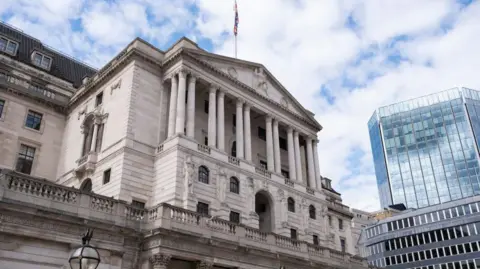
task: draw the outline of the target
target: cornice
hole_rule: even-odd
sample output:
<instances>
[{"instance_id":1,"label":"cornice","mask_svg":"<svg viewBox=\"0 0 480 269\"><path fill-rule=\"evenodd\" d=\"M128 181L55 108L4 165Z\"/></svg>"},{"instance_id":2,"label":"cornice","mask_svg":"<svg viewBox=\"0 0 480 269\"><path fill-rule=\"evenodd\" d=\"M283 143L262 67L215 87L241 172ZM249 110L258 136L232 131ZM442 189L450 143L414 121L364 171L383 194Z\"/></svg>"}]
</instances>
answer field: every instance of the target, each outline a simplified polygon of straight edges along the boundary
<instances>
[{"instance_id":1,"label":"cornice","mask_svg":"<svg viewBox=\"0 0 480 269\"><path fill-rule=\"evenodd\" d=\"M0 86L0 90L4 90L12 94L23 97L28 98L28 99L40 104L45 105L50 108L52 108L57 112L62 114L65 115L67 114L67 108L68 107L59 105L42 98L35 97L21 91L8 87Z\"/></svg>"}]
</instances>

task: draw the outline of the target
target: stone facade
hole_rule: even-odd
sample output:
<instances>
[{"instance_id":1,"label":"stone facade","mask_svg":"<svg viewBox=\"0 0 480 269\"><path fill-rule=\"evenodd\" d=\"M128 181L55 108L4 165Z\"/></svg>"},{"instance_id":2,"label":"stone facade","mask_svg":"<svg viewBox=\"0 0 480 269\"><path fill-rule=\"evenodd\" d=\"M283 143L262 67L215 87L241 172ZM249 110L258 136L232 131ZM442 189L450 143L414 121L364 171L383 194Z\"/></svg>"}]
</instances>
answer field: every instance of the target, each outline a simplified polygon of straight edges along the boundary
<instances>
[{"instance_id":1,"label":"stone facade","mask_svg":"<svg viewBox=\"0 0 480 269\"><path fill-rule=\"evenodd\" d=\"M322 129L311 113L303 108L262 65L207 53L184 37L164 52L137 38L101 70L87 73L80 83L72 83L6 56L1 63L8 74L22 75L26 81L41 80L48 82L45 87L55 92L54 98L38 98L27 84L18 83L4 75L0 89L0 100L3 104L0 116L0 169L21 170L18 162L31 164L31 169L19 171L33 176L4 172L0 200L2 220L14 220L26 229L14 228L7 230L9 221L0 221L2 239L18 257L8 261L10 267L26 266L32 258L24 253L32 253L45 260L44 268L57 268L77 241L81 224L90 226L111 235L98 240L102 258L109 261L102 268L188 268L198 262L197 268L270 268L289 263L288 268L313 268L314 264L339 267L364 266L364 262L351 255L356 250L351 234L352 213L341 202L341 195L324 186L318 163L317 132ZM43 114L39 130L25 127L29 109ZM21 152L24 144L36 150L27 162ZM10 209L10 204L32 215L32 221ZM40 230L46 227L59 235L41 234ZM41 249L42 240L50 240L45 251ZM296 262L284 257L292 257L305 260ZM48 183L37 178L45 178L58 184ZM52 227L63 224L64 230Z\"/></svg>"}]
</instances>

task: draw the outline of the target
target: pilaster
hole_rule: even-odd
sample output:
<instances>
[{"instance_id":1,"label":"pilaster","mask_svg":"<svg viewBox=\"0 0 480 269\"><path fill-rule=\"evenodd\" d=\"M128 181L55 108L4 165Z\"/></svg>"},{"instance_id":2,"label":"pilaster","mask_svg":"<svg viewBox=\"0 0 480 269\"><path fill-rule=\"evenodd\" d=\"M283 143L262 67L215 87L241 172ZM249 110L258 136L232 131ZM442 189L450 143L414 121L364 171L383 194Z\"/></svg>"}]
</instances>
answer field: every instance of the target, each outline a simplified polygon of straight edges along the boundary
<instances>
[{"instance_id":1,"label":"pilaster","mask_svg":"<svg viewBox=\"0 0 480 269\"><path fill-rule=\"evenodd\" d=\"M315 174L315 178L316 188L320 190L321 188L321 177L319 164L318 149L318 140L314 140L313 143L313 148L314 162Z\"/></svg>"},{"instance_id":2,"label":"pilaster","mask_svg":"<svg viewBox=\"0 0 480 269\"><path fill-rule=\"evenodd\" d=\"M170 78L171 82L171 88L170 95L169 108L168 129L168 137L170 137L174 135L175 131L176 117L177 107L178 87L177 78L176 74L172 74Z\"/></svg>"},{"instance_id":3,"label":"pilaster","mask_svg":"<svg viewBox=\"0 0 480 269\"><path fill-rule=\"evenodd\" d=\"M219 90L218 93L218 99L217 101L218 111L217 121L218 121L217 125L218 133L217 142L218 142L217 146L219 150L224 151L225 151L225 122L224 101L224 97L225 93L221 90Z\"/></svg>"},{"instance_id":4,"label":"pilaster","mask_svg":"<svg viewBox=\"0 0 480 269\"><path fill-rule=\"evenodd\" d=\"M190 74L189 79L188 89L187 104L187 122L186 133L188 137L193 138L194 138L195 134L195 108L196 86L196 77L194 74Z\"/></svg>"},{"instance_id":5,"label":"pilaster","mask_svg":"<svg viewBox=\"0 0 480 269\"><path fill-rule=\"evenodd\" d=\"M246 103L245 102L244 109L244 132L245 152L245 158L246 160L251 162L252 160L251 138L251 132L250 113L250 106Z\"/></svg>"},{"instance_id":6,"label":"pilaster","mask_svg":"<svg viewBox=\"0 0 480 269\"><path fill-rule=\"evenodd\" d=\"M272 124L272 118L269 114L266 117L266 131L267 161L267 168L268 170L273 172L275 167L274 162L274 154L273 143Z\"/></svg>"},{"instance_id":7,"label":"pilaster","mask_svg":"<svg viewBox=\"0 0 480 269\"><path fill-rule=\"evenodd\" d=\"M306 141L307 163L308 173L308 185L309 187L314 188L315 186L315 172L313 156L312 142L312 138L307 136Z\"/></svg>"},{"instance_id":8,"label":"pilaster","mask_svg":"<svg viewBox=\"0 0 480 269\"><path fill-rule=\"evenodd\" d=\"M244 158L244 144L243 138L244 140L243 131L243 106L244 100L242 99L237 99L236 108L236 150L237 158L242 159Z\"/></svg>"},{"instance_id":9,"label":"pilaster","mask_svg":"<svg viewBox=\"0 0 480 269\"><path fill-rule=\"evenodd\" d=\"M301 182L303 181L302 170L301 157L300 152L299 135L298 131L295 130L293 134L294 136L294 142L295 160L296 171L297 177L297 181Z\"/></svg>"},{"instance_id":10,"label":"pilaster","mask_svg":"<svg viewBox=\"0 0 480 269\"><path fill-rule=\"evenodd\" d=\"M208 130L208 146L216 148L216 98L217 86L213 85L210 85L209 98Z\"/></svg>"},{"instance_id":11,"label":"pilaster","mask_svg":"<svg viewBox=\"0 0 480 269\"><path fill-rule=\"evenodd\" d=\"M288 152L289 172L289 176L291 180L296 180L297 177L296 172L295 155L294 144L293 133L293 129L292 127L288 127L287 134Z\"/></svg>"},{"instance_id":12,"label":"pilaster","mask_svg":"<svg viewBox=\"0 0 480 269\"><path fill-rule=\"evenodd\" d=\"M280 152L279 137L279 133L278 124L279 124L277 119L274 119L273 122L273 134L274 150L275 168L275 172L279 174L281 173L281 163Z\"/></svg>"}]
</instances>

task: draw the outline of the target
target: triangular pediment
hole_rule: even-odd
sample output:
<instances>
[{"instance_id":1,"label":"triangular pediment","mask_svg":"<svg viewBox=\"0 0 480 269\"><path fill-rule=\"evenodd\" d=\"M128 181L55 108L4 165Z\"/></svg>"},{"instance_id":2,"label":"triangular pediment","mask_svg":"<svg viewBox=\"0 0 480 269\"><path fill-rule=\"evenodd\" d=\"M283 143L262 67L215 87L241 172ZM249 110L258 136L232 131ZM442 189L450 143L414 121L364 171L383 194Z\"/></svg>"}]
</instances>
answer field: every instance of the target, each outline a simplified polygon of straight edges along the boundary
<instances>
[{"instance_id":1,"label":"triangular pediment","mask_svg":"<svg viewBox=\"0 0 480 269\"><path fill-rule=\"evenodd\" d=\"M304 108L280 83L263 65L257 63L240 60L197 50L189 50L189 53L197 59L205 62L216 68L218 70L230 76L231 78L239 81L258 92L258 93L271 100L279 104L285 108L317 126L320 130L321 128L320 124L314 119L313 114Z\"/></svg>"}]
</instances>

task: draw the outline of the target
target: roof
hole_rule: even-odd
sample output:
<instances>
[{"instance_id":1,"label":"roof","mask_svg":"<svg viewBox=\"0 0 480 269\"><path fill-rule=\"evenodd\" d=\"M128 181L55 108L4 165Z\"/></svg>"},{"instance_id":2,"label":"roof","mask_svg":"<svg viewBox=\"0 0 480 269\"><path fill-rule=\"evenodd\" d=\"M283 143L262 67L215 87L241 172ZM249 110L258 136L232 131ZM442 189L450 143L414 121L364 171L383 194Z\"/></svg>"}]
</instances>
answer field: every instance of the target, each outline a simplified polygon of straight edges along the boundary
<instances>
[{"instance_id":1,"label":"roof","mask_svg":"<svg viewBox=\"0 0 480 269\"><path fill-rule=\"evenodd\" d=\"M93 76L97 71L97 70L83 63L57 51L43 44L37 39L26 34L22 31L4 23L0 22L0 35L19 43L19 47L15 56L4 54L9 57L19 61L25 64L40 70L56 77L72 83L74 87L80 87L82 80L85 76ZM42 52L53 58L50 70L48 71L40 68L34 65L31 60L31 54L35 51ZM0 51L0 55L5 53Z\"/></svg>"}]
</instances>

